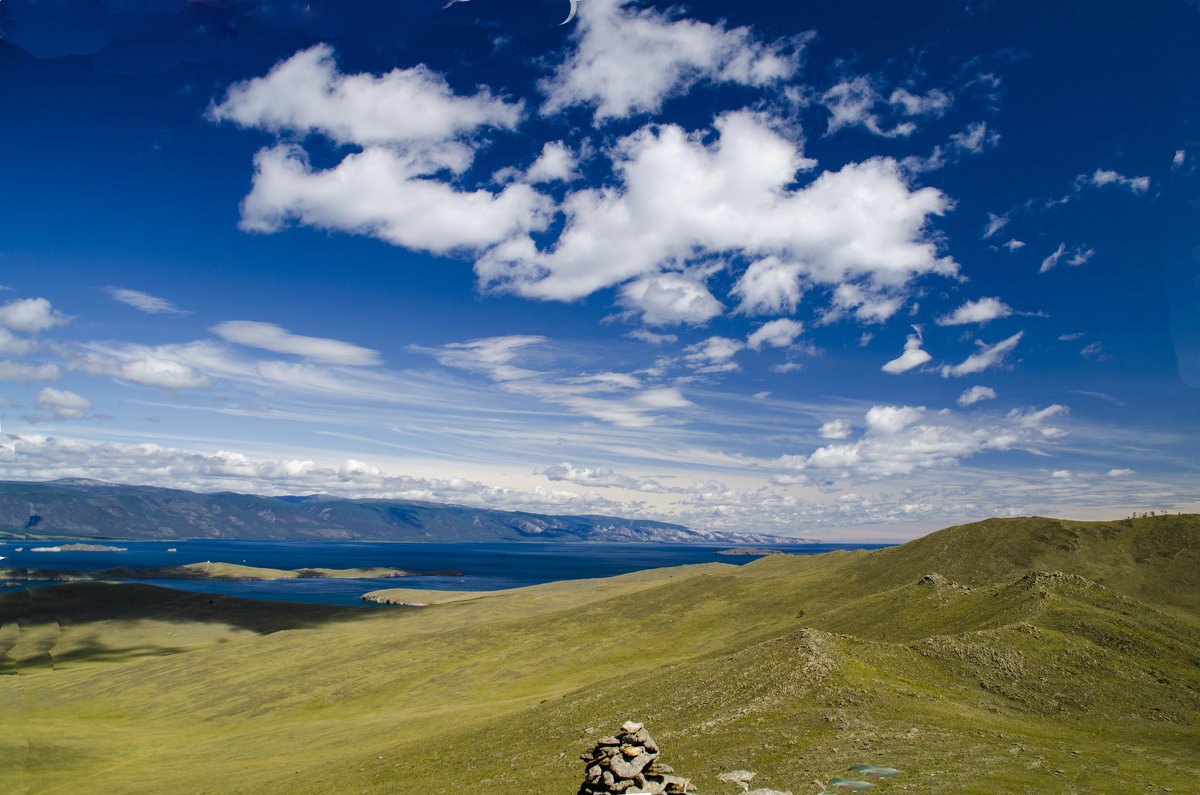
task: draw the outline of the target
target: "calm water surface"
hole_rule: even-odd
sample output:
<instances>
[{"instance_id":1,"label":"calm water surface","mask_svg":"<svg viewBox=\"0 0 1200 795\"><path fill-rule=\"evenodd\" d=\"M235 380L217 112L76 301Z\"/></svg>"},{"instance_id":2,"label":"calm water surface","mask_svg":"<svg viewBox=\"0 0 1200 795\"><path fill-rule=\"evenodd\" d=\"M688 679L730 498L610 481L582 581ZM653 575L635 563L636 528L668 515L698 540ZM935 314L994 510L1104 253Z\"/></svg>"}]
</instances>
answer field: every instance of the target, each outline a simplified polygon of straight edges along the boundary
<instances>
[{"instance_id":1,"label":"calm water surface","mask_svg":"<svg viewBox=\"0 0 1200 795\"><path fill-rule=\"evenodd\" d=\"M371 590L399 587L438 590L498 590L562 580L610 576L653 568L715 562L742 565L755 557L714 555L730 545L654 544L613 543L601 544L533 543L376 543L368 542L200 540L186 541L118 541L97 543L128 548L122 552L33 552L34 548L60 546L74 541L0 542L0 567L49 568L86 571L120 566L138 568L211 561L281 569L320 567L337 569L376 566L416 570L454 569L463 572L461 577L428 576L382 579L318 579L236 582L193 580L142 580L138 581L177 589L248 598L338 604L361 604L360 595ZM839 549L873 549L885 545L847 544L812 544L788 549L792 554L814 554Z\"/></svg>"}]
</instances>

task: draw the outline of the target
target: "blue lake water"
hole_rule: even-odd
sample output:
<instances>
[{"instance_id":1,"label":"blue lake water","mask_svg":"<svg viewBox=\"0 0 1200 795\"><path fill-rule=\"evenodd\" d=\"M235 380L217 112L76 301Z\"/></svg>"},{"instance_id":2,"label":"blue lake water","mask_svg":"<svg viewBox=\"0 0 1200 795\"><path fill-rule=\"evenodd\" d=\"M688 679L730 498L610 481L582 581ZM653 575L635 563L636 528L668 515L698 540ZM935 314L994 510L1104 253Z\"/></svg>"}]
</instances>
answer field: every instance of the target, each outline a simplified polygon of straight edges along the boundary
<instances>
[{"instance_id":1,"label":"blue lake water","mask_svg":"<svg viewBox=\"0 0 1200 795\"><path fill-rule=\"evenodd\" d=\"M382 543L360 542L199 540L162 542L140 541L97 542L110 546L127 547L127 551L76 551L36 552L32 549L70 544L72 541L0 541L0 567L49 568L86 571L120 566L134 568L177 565L208 561L281 569L319 567L339 569L372 566L419 570L453 569L463 572L462 576L419 576L383 579L315 579L256 581L144 580L138 581L176 589L258 599L336 604L362 604L361 595L372 590L397 587L438 590L498 590L562 580L610 576L659 567L716 562L738 565L751 561L754 557L715 555L729 545L656 544L477 543ZM787 549L792 554L814 554L840 549L874 549L885 545L847 544L810 544Z\"/></svg>"}]
</instances>

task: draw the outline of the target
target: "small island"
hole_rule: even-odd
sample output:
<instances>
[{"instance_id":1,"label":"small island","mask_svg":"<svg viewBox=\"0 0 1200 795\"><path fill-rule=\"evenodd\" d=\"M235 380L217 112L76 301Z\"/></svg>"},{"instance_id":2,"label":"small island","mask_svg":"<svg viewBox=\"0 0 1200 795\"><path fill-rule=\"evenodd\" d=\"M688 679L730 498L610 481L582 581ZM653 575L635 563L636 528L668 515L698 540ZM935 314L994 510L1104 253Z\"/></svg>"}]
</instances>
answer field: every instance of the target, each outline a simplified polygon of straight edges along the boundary
<instances>
[{"instance_id":1,"label":"small island","mask_svg":"<svg viewBox=\"0 0 1200 795\"><path fill-rule=\"evenodd\" d=\"M72 543L64 545L51 547L34 547L29 551L36 552L58 552L62 551L71 552L81 551L90 552L126 552L129 548L103 545L80 543Z\"/></svg>"},{"instance_id":2,"label":"small island","mask_svg":"<svg viewBox=\"0 0 1200 795\"><path fill-rule=\"evenodd\" d=\"M735 556L764 556L776 554L787 554L779 550L749 547L739 547L716 551L714 554L718 555Z\"/></svg>"},{"instance_id":3,"label":"small island","mask_svg":"<svg viewBox=\"0 0 1200 795\"><path fill-rule=\"evenodd\" d=\"M431 571L416 571L385 567L370 567L345 569L311 568L283 570L209 561L175 566L139 568L119 567L90 571L76 571L57 569L0 568L0 579L33 582L80 582L106 580L193 579L206 580L272 580L318 578L359 579L385 579L414 576L463 576L461 571L450 569Z\"/></svg>"}]
</instances>

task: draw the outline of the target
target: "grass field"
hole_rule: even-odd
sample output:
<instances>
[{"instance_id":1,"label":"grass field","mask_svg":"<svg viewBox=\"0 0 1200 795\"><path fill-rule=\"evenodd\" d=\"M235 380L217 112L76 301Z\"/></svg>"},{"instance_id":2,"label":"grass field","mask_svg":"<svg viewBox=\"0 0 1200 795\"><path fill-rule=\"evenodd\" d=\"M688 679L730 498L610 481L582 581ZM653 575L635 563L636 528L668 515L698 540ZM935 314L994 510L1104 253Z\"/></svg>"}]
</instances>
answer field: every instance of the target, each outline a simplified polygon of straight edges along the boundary
<instances>
[{"instance_id":1,"label":"grass field","mask_svg":"<svg viewBox=\"0 0 1200 795\"><path fill-rule=\"evenodd\" d=\"M707 794L741 792L715 776L738 767L757 772L752 786L817 794L856 764L886 765L904 772L876 782L874 792L1185 792L1200 789L1200 516L1165 516L1105 523L1031 519L993 520L944 530L898 548L808 556L773 555L742 566L709 564L519 589L425 607L349 608L255 602L127 584L81 583L0 594L0 741L0 792L215 792L574 793L583 775L577 755L628 718L644 722L663 748L663 759Z\"/></svg>"}]
</instances>

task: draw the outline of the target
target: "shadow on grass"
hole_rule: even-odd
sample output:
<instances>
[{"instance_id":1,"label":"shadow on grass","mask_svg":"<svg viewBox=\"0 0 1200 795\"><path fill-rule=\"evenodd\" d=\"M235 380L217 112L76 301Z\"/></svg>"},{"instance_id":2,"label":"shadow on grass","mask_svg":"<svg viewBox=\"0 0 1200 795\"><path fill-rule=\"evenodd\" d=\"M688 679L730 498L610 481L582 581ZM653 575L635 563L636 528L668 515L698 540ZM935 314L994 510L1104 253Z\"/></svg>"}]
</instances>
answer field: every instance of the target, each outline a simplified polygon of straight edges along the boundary
<instances>
[{"instance_id":1,"label":"shadow on grass","mask_svg":"<svg viewBox=\"0 0 1200 795\"><path fill-rule=\"evenodd\" d=\"M147 620L183 625L219 625L263 635L285 630L315 628L328 624L369 619L406 612L402 607L384 611L376 606L344 606L250 600L213 594L186 592L144 584L92 582L35 587L0 594L0 625L7 629L17 625L22 633L55 622L64 629L83 629L96 622L132 622ZM115 662L149 656L162 656L188 650L186 646L134 643L123 649L117 636L109 646L98 638L78 638L70 646L50 659L14 659L7 649L0 649L0 673L16 673L23 669L44 671L58 662Z\"/></svg>"}]
</instances>

